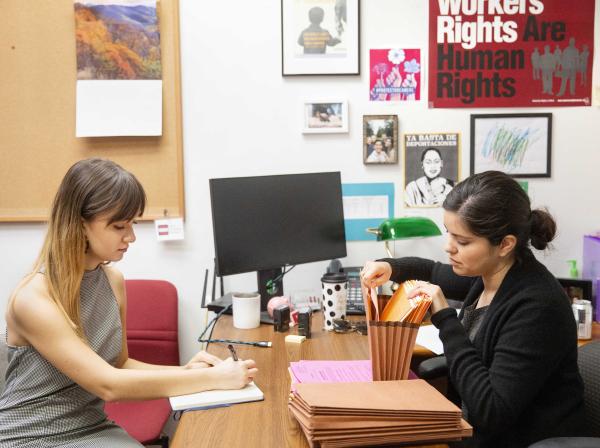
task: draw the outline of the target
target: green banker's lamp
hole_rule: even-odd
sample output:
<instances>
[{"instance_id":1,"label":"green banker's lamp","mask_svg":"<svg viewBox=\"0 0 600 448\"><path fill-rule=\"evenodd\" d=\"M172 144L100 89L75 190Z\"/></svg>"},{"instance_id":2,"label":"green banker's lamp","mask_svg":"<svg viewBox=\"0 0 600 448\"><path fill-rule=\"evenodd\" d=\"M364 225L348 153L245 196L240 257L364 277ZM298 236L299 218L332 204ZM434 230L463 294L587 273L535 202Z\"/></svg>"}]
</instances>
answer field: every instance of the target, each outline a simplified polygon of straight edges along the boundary
<instances>
[{"instance_id":1,"label":"green banker's lamp","mask_svg":"<svg viewBox=\"0 0 600 448\"><path fill-rule=\"evenodd\" d=\"M380 224L378 228L368 228L367 232L377 235L377 241L385 241L385 248L390 258L392 256L389 246L389 240L394 240L440 236L441 232L437 225L431 219L423 217L402 217L400 218L391 218L384 221Z\"/></svg>"}]
</instances>

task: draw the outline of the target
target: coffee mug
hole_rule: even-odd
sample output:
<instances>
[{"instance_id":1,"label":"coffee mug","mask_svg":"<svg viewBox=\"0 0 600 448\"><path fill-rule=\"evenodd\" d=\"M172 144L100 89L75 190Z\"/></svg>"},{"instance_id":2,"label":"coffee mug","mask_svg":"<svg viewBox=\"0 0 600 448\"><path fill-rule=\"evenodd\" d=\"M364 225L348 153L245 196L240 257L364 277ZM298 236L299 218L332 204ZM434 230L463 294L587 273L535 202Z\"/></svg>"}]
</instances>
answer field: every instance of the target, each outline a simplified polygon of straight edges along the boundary
<instances>
[{"instance_id":1,"label":"coffee mug","mask_svg":"<svg viewBox=\"0 0 600 448\"><path fill-rule=\"evenodd\" d=\"M333 319L344 319L346 314L346 309L348 285L348 278L346 273L326 273L321 279L322 283L323 299L322 307L323 311L323 324L325 330L334 330Z\"/></svg>"},{"instance_id":2,"label":"coffee mug","mask_svg":"<svg viewBox=\"0 0 600 448\"><path fill-rule=\"evenodd\" d=\"M250 329L259 327L260 323L260 316L261 296L257 293L232 293L233 319L233 327L240 329Z\"/></svg>"}]
</instances>

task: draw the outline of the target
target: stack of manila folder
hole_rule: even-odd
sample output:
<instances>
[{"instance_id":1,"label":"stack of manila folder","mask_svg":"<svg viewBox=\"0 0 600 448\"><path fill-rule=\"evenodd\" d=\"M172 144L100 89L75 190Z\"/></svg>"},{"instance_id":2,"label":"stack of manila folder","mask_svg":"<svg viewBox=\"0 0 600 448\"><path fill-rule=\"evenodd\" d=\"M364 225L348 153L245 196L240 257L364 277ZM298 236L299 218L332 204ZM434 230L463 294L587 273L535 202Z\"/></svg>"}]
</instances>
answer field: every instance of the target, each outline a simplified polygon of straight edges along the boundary
<instances>
[{"instance_id":1,"label":"stack of manila folder","mask_svg":"<svg viewBox=\"0 0 600 448\"><path fill-rule=\"evenodd\" d=\"M412 355L419 327L425 315L431 304L431 298L424 296L418 296L409 300L407 293L416 286L416 281L408 280L401 284L392 296L378 295L374 288L369 289L363 288L363 297L368 325L368 336L374 381L402 380L408 378Z\"/></svg>"},{"instance_id":2,"label":"stack of manila folder","mask_svg":"<svg viewBox=\"0 0 600 448\"><path fill-rule=\"evenodd\" d=\"M461 418L461 411L434 388L423 380L347 383L298 383L290 398L289 409L298 421L311 447L329 448L387 444L441 442L458 440L472 435L472 427Z\"/></svg>"}]
</instances>

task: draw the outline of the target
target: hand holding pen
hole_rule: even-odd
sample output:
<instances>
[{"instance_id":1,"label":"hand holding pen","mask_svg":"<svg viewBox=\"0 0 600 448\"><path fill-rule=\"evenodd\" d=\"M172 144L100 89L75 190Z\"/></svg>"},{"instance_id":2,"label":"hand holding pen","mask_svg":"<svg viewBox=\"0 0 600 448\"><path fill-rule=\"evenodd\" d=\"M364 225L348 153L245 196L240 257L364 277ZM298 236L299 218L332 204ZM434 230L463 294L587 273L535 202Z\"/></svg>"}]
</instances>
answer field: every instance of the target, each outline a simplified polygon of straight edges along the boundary
<instances>
[{"instance_id":1,"label":"hand holding pen","mask_svg":"<svg viewBox=\"0 0 600 448\"><path fill-rule=\"evenodd\" d=\"M200 351L190 359L190 361L183 367L187 369L200 368L205 368L209 367L214 366L222 362L221 359L205 351Z\"/></svg>"},{"instance_id":2,"label":"hand holding pen","mask_svg":"<svg viewBox=\"0 0 600 448\"><path fill-rule=\"evenodd\" d=\"M230 352L231 352L232 358L234 361L238 361L237 353L236 353L235 349L232 344L228 344L228 346L227 346Z\"/></svg>"}]
</instances>

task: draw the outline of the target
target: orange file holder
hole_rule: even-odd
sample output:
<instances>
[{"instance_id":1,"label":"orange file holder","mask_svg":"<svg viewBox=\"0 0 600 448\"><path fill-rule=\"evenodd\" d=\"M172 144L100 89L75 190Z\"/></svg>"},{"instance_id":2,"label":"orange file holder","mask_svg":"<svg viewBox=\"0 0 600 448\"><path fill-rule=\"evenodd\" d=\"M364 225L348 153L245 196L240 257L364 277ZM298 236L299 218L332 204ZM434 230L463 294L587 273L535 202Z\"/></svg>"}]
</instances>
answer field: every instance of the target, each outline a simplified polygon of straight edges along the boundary
<instances>
[{"instance_id":1,"label":"orange file holder","mask_svg":"<svg viewBox=\"0 0 600 448\"><path fill-rule=\"evenodd\" d=\"M431 299L427 297L407 298L408 291L414 287L415 283L411 281L402 283L393 296L385 295L376 295L375 289L363 290L368 328L368 335L373 377L373 381L380 381L403 380L408 378L411 360L419 327L424 316L431 303Z\"/></svg>"}]
</instances>

